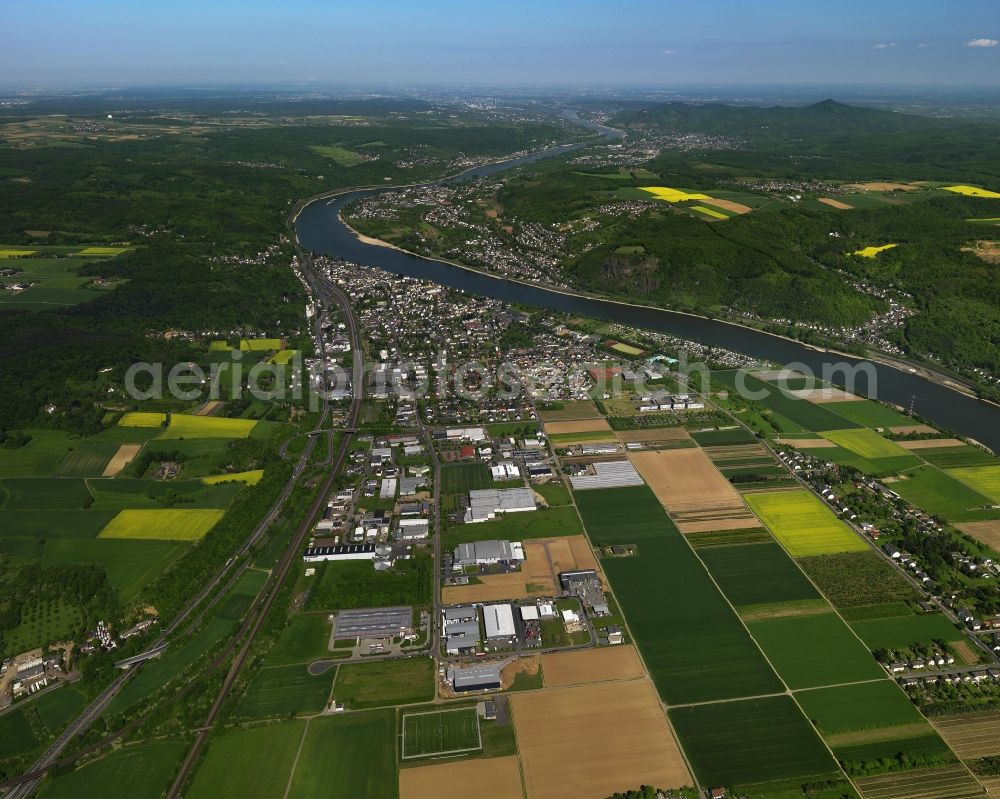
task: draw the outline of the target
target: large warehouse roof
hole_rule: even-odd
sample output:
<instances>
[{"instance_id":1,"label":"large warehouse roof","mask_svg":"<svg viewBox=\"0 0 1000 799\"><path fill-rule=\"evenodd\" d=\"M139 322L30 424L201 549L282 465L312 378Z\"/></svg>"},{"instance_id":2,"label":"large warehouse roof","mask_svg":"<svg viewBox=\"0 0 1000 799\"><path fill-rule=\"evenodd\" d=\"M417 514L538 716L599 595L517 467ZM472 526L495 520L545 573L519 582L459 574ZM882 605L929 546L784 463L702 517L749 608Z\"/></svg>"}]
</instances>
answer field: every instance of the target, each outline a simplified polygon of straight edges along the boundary
<instances>
[{"instance_id":1,"label":"large warehouse roof","mask_svg":"<svg viewBox=\"0 0 1000 799\"><path fill-rule=\"evenodd\" d=\"M505 663L497 662L498 663L483 664L466 667L453 667L448 671L456 692L499 688L501 684L500 671Z\"/></svg>"},{"instance_id":2,"label":"large warehouse roof","mask_svg":"<svg viewBox=\"0 0 1000 799\"><path fill-rule=\"evenodd\" d=\"M524 488L515 488L511 489L486 489L470 490L469 495L469 507L466 512L465 522L471 522L485 521L500 513L531 511L537 508L532 489Z\"/></svg>"},{"instance_id":3,"label":"large warehouse roof","mask_svg":"<svg viewBox=\"0 0 1000 799\"><path fill-rule=\"evenodd\" d=\"M512 607L508 604L501 604L497 605L483 605L483 613L487 638L510 637L516 635Z\"/></svg>"},{"instance_id":4,"label":"large warehouse roof","mask_svg":"<svg viewBox=\"0 0 1000 799\"><path fill-rule=\"evenodd\" d=\"M456 562L462 565L469 565L501 562L524 561L524 551L521 543L502 540L481 541L462 543L455 549L454 556Z\"/></svg>"},{"instance_id":5,"label":"large warehouse roof","mask_svg":"<svg viewBox=\"0 0 1000 799\"><path fill-rule=\"evenodd\" d=\"M580 476L570 478L574 490L580 490L638 485L642 485L643 481L629 460L611 461L593 463L593 467L596 474Z\"/></svg>"},{"instance_id":6,"label":"large warehouse roof","mask_svg":"<svg viewBox=\"0 0 1000 799\"><path fill-rule=\"evenodd\" d=\"M399 635L403 631L413 628L413 610L411 606L397 606L395 607L344 610L338 614L336 626L336 638L379 638Z\"/></svg>"}]
</instances>

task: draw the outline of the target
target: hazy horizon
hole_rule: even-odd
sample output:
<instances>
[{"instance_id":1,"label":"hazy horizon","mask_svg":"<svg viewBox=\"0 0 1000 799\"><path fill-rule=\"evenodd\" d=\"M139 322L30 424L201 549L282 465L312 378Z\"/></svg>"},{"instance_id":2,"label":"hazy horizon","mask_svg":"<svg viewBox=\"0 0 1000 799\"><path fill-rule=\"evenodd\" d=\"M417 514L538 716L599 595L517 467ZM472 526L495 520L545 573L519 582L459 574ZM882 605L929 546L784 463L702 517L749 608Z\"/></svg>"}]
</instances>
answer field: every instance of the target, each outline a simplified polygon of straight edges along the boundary
<instances>
[{"instance_id":1,"label":"hazy horizon","mask_svg":"<svg viewBox=\"0 0 1000 799\"><path fill-rule=\"evenodd\" d=\"M592 2L513 3L487 7L433 0L417 5L391 0L375 6L343 6L314 0L177 1L161 8L110 0L83 5L62 0L42 0L5 9L7 36L0 58L0 83L8 86L297 85L400 85L621 88L756 86L827 86L990 89L1000 84L1000 14L991 0L973 0L958 7L944 2L848 2L820 7L780 0L762 6L722 0L707 8L667 1L627 0L614 6Z\"/></svg>"}]
</instances>

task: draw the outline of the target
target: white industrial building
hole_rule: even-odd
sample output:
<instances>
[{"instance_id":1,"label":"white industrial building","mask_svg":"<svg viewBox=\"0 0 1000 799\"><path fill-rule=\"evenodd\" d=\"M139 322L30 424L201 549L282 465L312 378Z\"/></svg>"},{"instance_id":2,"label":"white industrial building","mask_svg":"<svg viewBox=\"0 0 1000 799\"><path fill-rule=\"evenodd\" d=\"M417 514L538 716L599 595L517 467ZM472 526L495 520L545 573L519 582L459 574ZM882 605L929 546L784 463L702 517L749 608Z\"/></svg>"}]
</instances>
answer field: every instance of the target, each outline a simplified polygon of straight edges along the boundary
<instances>
[{"instance_id":1,"label":"white industrial building","mask_svg":"<svg viewBox=\"0 0 1000 799\"><path fill-rule=\"evenodd\" d=\"M399 520L398 536L401 541L421 540L429 537L429 521L426 519L416 519L404 518Z\"/></svg>"},{"instance_id":2,"label":"white industrial building","mask_svg":"<svg viewBox=\"0 0 1000 799\"><path fill-rule=\"evenodd\" d=\"M630 461L626 460L610 461L593 463L594 475L588 475L574 476L570 478L574 490L581 490L638 485L642 485L643 481Z\"/></svg>"},{"instance_id":3,"label":"white industrial building","mask_svg":"<svg viewBox=\"0 0 1000 799\"><path fill-rule=\"evenodd\" d=\"M499 481L518 479L521 475L519 467L509 461L504 461L491 467L492 476L494 480Z\"/></svg>"},{"instance_id":4,"label":"white industrial building","mask_svg":"<svg viewBox=\"0 0 1000 799\"><path fill-rule=\"evenodd\" d=\"M498 604L496 605L484 605L482 609L484 620L487 640L515 637L516 633L512 608L511 604Z\"/></svg>"},{"instance_id":5,"label":"white industrial building","mask_svg":"<svg viewBox=\"0 0 1000 799\"><path fill-rule=\"evenodd\" d=\"M304 562L316 562L342 560L374 560L376 556L376 544L344 544L331 546L311 547L306 549L303 558Z\"/></svg>"},{"instance_id":6,"label":"white industrial building","mask_svg":"<svg viewBox=\"0 0 1000 799\"><path fill-rule=\"evenodd\" d=\"M522 562L525 557L522 542L511 542L503 540L488 540L475 542L461 543L454 551L454 563L458 566L476 566L491 565L500 563L513 564Z\"/></svg>"},{"instance_id":7,"label":"white industrial building","mask_svg":"<svg viewBox=\"0 0 1000 799\"><path fill-rule=\"evenodd\" d=\"M515 488L511 489L486 489L470 490L469 495L469 507L465 510L464 523L475 523L484 522L495 518L499 514L505 513L533 511L537 509L533 491L526 488Z\"/></svg>"},{"instance_id":8,"label":"white industrial building","mask_svg":"<svg viewBox=\"0 0 1000 799\"><path fill-rule=\"evenodd\" d=\"M486 440L487 436L483 427L467 427L465 428L447 428L446 433L448 440L468 440L475 442Z\"/></svg>"}]
</instances>

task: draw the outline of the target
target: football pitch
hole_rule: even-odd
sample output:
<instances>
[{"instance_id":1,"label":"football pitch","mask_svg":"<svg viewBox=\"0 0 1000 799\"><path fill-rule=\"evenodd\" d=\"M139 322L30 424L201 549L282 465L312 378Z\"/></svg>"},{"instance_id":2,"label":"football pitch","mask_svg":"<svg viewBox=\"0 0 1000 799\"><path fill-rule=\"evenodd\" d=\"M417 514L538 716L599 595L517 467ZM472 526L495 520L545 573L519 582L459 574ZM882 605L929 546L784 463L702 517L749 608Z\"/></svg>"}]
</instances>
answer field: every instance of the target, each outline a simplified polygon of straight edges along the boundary
<instances>
[{"instance_id":1,"label":"football pitch","mask_svg":"<svg viewBox=\"0 0 1000 799\"><path fill-rule=\"evenodd\" d=\"M402 758L407 759L480 750L482 746L477 710L473 708L462 708L453 710L436 711L404 715L402 721Z\"/></svg>"}]
</instances>

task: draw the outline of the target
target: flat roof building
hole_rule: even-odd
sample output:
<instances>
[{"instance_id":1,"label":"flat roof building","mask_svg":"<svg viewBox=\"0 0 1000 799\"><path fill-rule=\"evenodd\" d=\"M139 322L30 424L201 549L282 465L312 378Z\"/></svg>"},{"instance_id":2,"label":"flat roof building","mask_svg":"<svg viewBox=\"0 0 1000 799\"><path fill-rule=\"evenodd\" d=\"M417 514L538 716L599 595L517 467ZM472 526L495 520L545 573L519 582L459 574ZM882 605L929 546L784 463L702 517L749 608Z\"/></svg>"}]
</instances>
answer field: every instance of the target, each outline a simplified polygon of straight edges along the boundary
<instances>
[{"instance_id":1,"label":"flat roof building","mask_svg":"<svg viewBox=\"0 0 1000 799\"><path fill-rule=\"evenodd\" d=\"M464 519L465 523L476 523L494 519L498 514L533 511L537 508L532 490L525 488L515 488L513 489L488 489L470 490L469 495L469 506L466 510Z\"/></svg>"},{"instance_id":2,"label":"flat roof building","mask_svg":"<svg viewBox=\"0 0 1000 799\"><path fill-rule=\"evenodd\" d=\"M500 663L474 665L467 667L450 667L448 674L456 693L485 690L493 690L501 688L501 679L500 672L504 664Z\"/></svg>"},{"instance_id":3,"label":"flat roof building","mask_svg":"<svg viewBox=\"0 0 1000 799\"><path fill-rule=\"evenodd\" d=\"M376 544L343 544L332 546L320 546L307 548L303 556L304 562L316 562L342 560L374 560L376 555Z\"/></svg>"},{"instance_id":4,"label":"flat roof building","mask_svg":"<svg viewBox=\"0 0 1000 799\"><path fill-rule=\"evenodd\" d=\"M500 563L518 563L524 560L524 552L521 542L512 542L500 540L488 540L461 544L454 550L454 560L456 564L461 566L480 565L490 565Z\"/></svg>"},{"instance_id":5,"label":"flat roof building","mask_svg":"<svg viewBox=\"0 0 1000 799\"><path fill-rule=\"evenodd\" d=\"M341 611L337 617L335 632L337 638L387 638L407 634L413 632L413 608L409 606L396 606L385 608L366 608Z\"/></svg>"},{"instance_id":6,"label":"flat roof building","mask_svg":"<svg viewBox=\"0 0 1000 799\"><path fill-rule=\"evenodd\" d=\"M497 605L483 605L483 614L487 639L509 638L516 635L516 631L511 604L499 604Z\"/></svg>"}]
</instances>

